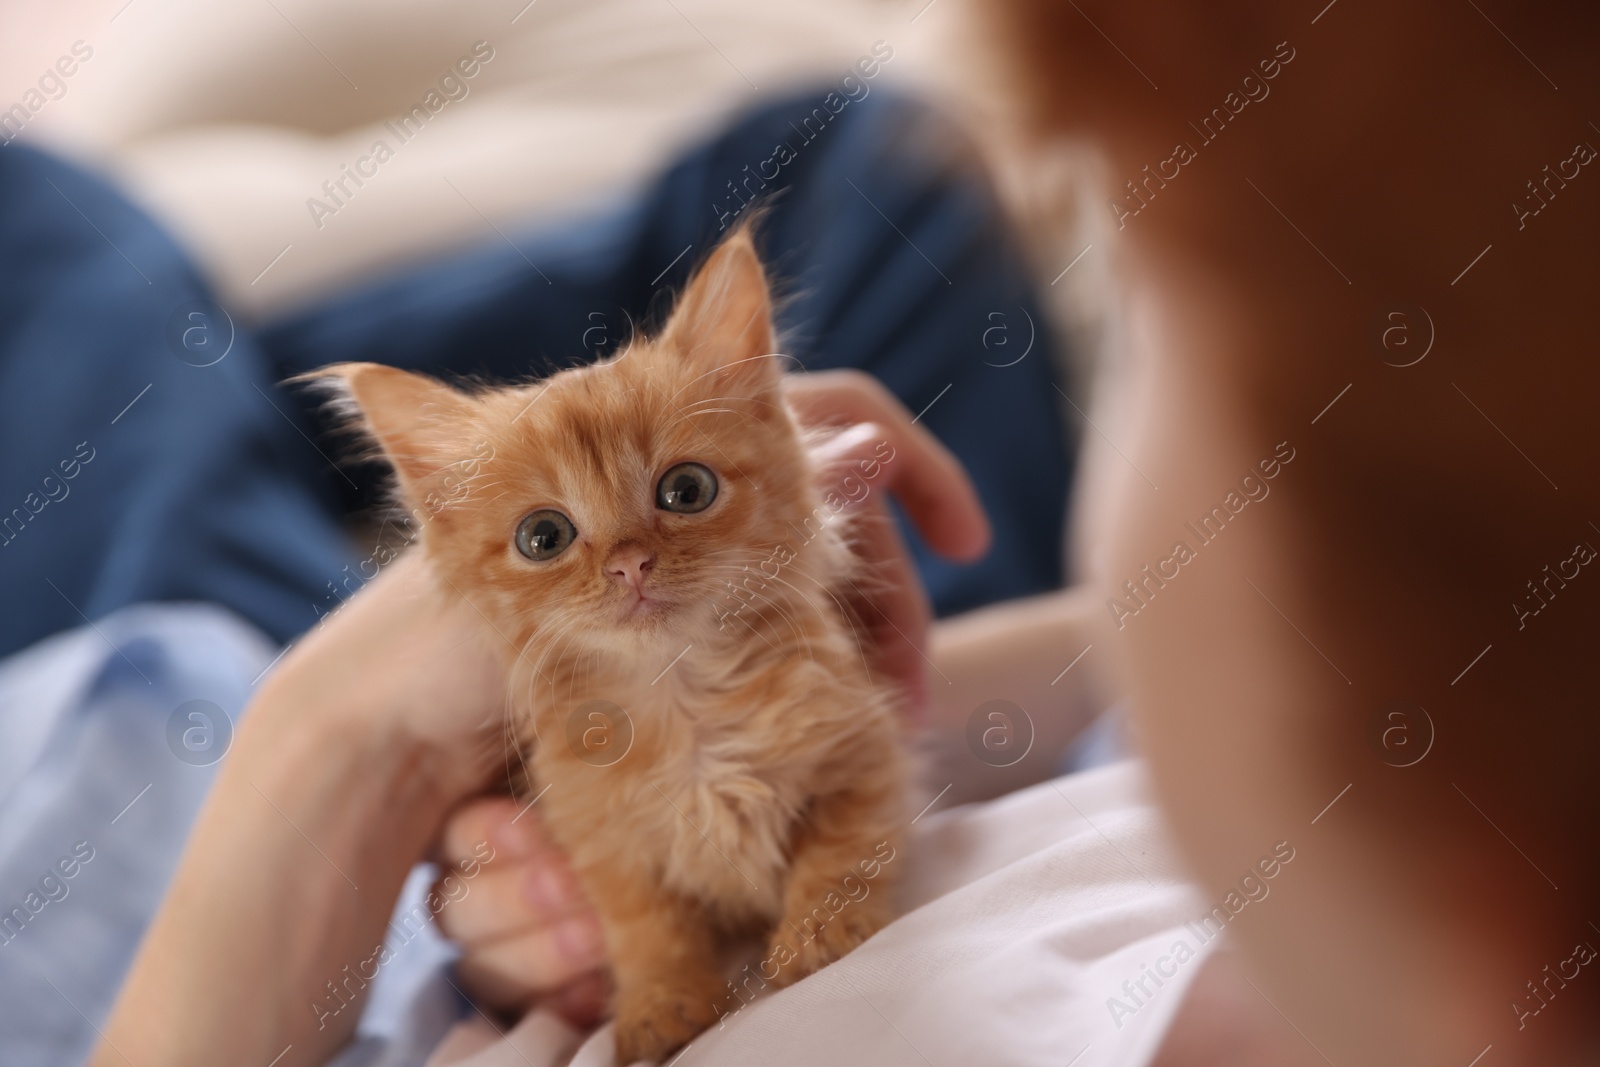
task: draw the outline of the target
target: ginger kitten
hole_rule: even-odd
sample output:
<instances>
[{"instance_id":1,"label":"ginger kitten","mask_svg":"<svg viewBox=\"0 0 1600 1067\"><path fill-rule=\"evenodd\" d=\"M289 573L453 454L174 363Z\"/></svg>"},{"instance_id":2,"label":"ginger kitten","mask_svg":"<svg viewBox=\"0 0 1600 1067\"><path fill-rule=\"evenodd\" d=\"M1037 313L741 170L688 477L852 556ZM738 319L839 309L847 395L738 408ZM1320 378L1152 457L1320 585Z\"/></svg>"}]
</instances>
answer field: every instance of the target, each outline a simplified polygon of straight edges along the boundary
<instances>
[{"instance_id":1,"label":"ginger kitten","mask_svg":"<svg viewBox=\"0 0 1600 1067\"><path fill-rule=\"evenodd\" d=\"M662 333L596 365L570 369L537 384L464 392L401 370L362 363L325 368L397 471L403 502L421 523L421 543L438 575L507 638L514 730L545 819L599 913L614 973L618 1062L662 1059L729 1010L728 951L759 937L762 982L786 986L847 953L890 921L891 860L905 833L908 766L892 696L871 677L836 593L856 563L822 494L799 429L782 399L768 285L747 231L727 239L693 279ZM875 891L856 896L868 871Z\"/></svg>"}]
</instances>

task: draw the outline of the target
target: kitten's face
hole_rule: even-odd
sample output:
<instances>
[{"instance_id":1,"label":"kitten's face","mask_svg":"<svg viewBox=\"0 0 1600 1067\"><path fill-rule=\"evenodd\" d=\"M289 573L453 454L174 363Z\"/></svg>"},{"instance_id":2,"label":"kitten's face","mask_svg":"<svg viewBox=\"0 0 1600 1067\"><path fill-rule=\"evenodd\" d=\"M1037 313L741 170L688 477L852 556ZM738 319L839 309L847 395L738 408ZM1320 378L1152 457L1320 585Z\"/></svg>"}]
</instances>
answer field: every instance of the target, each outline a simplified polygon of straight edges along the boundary
<instances>
[{"instance_id":1,"label":"kitten's face","mask_svg":"<svg viewBox=\"0 0 1600 1067\"><path fill-rule=\"evenodd\" d=\"M690 643L729 609L728 584L770 557L776 544L806 541L814 498L802 443L779 395L766 283L748 239L741 233L723 245L691 284L663 335L602 364L569 370L537 385L467 395L407 372L365 364L336 369L399 473L406 504L423 522L426 549L442 574L511 640L571 640L573 649ZM798 561L763 587L762 595L778 600L786 583L811 585Z\"/></svg>"},{"instance_id":2,"label":"kitten's face","mask_svg":"<svg viewBox=\"0 0 1600 1067\"><path fill-rule=\"evenodd\" d=\"M653 637L700 627L711 620L729 582L747 564L754 568L778 542L796 540L794 529L808 516L805 466L795 430L781 407L720 391L715 374L694 382L682 370L682 356L665 345L640 345L614 362L564 373L545 386L485 398L476 424L487 454L460 478L460 498L437 512L427 533L427 549L492 617L604 635Z\"/></svg>"}]
</instances>

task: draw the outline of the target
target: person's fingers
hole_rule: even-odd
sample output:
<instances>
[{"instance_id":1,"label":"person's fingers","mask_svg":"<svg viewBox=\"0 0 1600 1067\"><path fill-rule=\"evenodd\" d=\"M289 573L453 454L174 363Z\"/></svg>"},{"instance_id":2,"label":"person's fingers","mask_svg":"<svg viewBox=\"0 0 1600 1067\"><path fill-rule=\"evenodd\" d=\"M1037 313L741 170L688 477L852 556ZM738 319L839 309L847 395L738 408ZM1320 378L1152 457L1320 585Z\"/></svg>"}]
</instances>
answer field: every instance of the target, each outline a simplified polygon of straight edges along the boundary
<instances>
[{"instance_id":1,"label":"person's fingers","mask_svg":"<svg viewBox=\"0 0 1600 1067\"><path fill-rule=\"evenodd\" d=\"M597 918L585 913L552 926L472 948L456 963L459 979L473 996L497 1008L525 1007L533 997L556 992L606 964L604 944Z\"/></svg>"},{"instance_id":2,"label":"person's fingers","mask_svg":"<svg viewBox=\"0 0 1600 1067\"><path fill-rule=\"evenodd\" d=\"M873 422L853 423L812 442L809 453L820 489L848 489L844 482L845 478L865 479L866 474L859 465L876 461L876 452L883 451L881 445L887 441L888 433L881 424ZM872 481L887 485L886 471L876 471Z\"/></svg>"},{"instance_id":3,"label":"person's fingers","mask_svg":"<svg viewBox=\"0 0 1600 1067\"><path fill-rule=\"evenodd\" d=\"M607 1012L613 987L608 973L602 970L589 973L549 996L544 1003L574 1026L583 1029L594 1026L604 1018Z\"/></svg>"},{"instance_id":4,"label":"person's fingers","mask_svg":"<svg viewBox=\"0 0 1600 1067\"><path fill-rule=\"evenodd\" d=\"M867 423L851 426L813 446L811 456L822 484L842 493L848 502L847 509L861 512L851 525L852 551L865 566L844 590L863 630L874 667L898 682L908 699L908 712L914 721L920 721L926 702L925 645L930 613L926 595L882 495L872 494L873 481L865 475L885 434L879 424Z\"/></svg>"},{"instance_id":5,"label":"person's fingers","mask_svg":"<svg viewBox=\"0 0 1600 1067\"><path fill-rule=\"evenodd\" d=\"M517 809L512 798L504 796L490 796L469 801L452 812L446 821L439 845L438 857L443 864L456 865L472 859L481 860L485 842L493 850L496 857L510 854L501 843L491 839L491 829L509 824Z\"/></svg>"},{"instance_id":6,"label":"person's fingers","mask_svg":"<svg viewBox=\"0 0 1600 1067\"><path fill-rule=\"evenodd\" d=\"M460 807L450 816L443 831L440 849L442 861L447 864L458 865L474 860L483 861L486 855L513 861L553 853L559 851L545 831L537 809L510 797L491 796L478 798Z\"/></svg>"},{"instance_id":7,"label":"person's fingers","mask_svg":"<svg viewBox=\"0 0 1600 1067\"><path fill-rule=\"evenodd\" d=\"M436 920L444 933L464 947L457 969L463 988L478 1001L502 1010L523 1010L536 995L555 994L557 1010L577 1023L592 1023L604 1006L603 996L596 1007L592 990L567 990L568 985L606 961L599 925L564 857L546 840L538 823L516 814L515 806L490 801L468 806L453 819L446 848L459 853L483 835L502 838L502 849L494 861L483 864L465 892L439 909ZM519 835L519 843L504 839L508 827ZM515 857L505 854L515 848L527 853Z\"/></svg>"},{"instance_id":8,"label":"person's fingers","mask_svg":"<svg viewBox=\"0 0 1600 1067\"><path fill-rule=\"evenodd\" d=\"M921 723L926 715L928 680L925 655L930 615L928 600L889 511L880 503L868 504L868 513L855 525L856 551L867 563L867 570L856 583L849 601L860 621L866 629L876 668L896 681L907 698L907 713L913 722Z\"/></svg>"},{"instance_id":9,"label":"person's fingers","mask_svg":"<svg viewBox=\"0 0 1600 1067\"><path fill-rule=\"evenodd\" d=\"M437 914L438 924L447 937L468 946L552 926L588 911L588 905L573 873L561 859L552 856L511 863L486 865L475 879L466 883L467 891L456 900L446 902Z\"/></svg>"},{"instance_id":10,"label":"person's fingers","mask_svg":"<svg viewBox=\"0 0 1600 1067\"><path fill-rule=\"evenodd\" d=\"M894 396L871 376L857 371L832 371L786 377L785 398L806 427L873 422L881 427L888 454L874 457L887 468L889 489L901 500L905 510L931 548L943 555L962 560L976 559L987 550L992 533L978 497L961 463L926 428L918 426Z\"/></svg>"},{"instance_id":11,"label":"person's fingers","mask_svg":"<svg viewBox=\"0 0 1600 1067\"><path fill-rule=\"evenodd\" d=\"M892 490L900 497L914 523L937 552L965 559L981 554L987 547L990 531L979 500L958 460L928 430L915 424L909 414L893 395L871 376L857 371L842 370L786 377L786 398L805 425L835 425L867 421L881 426L893 460L884 464L890 469Z\"/></svg>"}]
</instances>

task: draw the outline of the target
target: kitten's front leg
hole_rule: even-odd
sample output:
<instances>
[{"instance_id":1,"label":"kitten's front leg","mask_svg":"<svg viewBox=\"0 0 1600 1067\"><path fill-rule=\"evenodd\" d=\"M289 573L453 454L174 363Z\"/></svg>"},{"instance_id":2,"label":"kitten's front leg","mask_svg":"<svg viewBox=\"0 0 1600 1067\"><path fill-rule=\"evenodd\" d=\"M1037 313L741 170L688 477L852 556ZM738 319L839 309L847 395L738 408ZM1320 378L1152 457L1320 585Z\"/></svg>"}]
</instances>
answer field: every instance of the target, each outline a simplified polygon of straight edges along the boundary
<instances>
[{"instance_id":1,"label":"kitten's front leg","mask_svg":"<svg viewBox=\"0 0 1600 1067\"><path fill-rule=\"evenodd\" d=\"M720 973L719 939L702 905L657 887L638 884L627 874L602 868L583 872L583 880L599 914L614 972L616 1060L620 1066L643 1061L657 1063L706 1029L718 1017L714 1007L725 997L725 982Z\"/></svg>"},{"instance_id":2,"label":"kitten's front leg","mask_svg":"<svg viewBox=\"0 0 1600 1067\"><path fill-rule=\"evenodd\" d=\"M796 833L793 859L785 892L783 917L771 935L767 957L777 965L776 984L783 988L851 952L893 919L892 889L900 869L892 864L902 840L900 801L897 792L880 790L828 794L813 801L806 821Z\"/></svg>"}]
</instances>

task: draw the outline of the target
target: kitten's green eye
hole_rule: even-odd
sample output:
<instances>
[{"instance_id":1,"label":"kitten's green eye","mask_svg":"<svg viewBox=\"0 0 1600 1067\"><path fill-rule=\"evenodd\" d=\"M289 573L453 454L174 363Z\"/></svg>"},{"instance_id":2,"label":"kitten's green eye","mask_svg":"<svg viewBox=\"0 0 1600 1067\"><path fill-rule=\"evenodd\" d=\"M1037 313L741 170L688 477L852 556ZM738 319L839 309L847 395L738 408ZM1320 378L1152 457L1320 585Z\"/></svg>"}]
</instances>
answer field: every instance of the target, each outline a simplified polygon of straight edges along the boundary
<instances>
[{"instance_id":1,"label":"kitten's green eye","mask_svg":"<svg viewBox=\"0 0 1600 1067\"><path fill-rule=\"evenodd\" d=\"M679 464L668 470L662 477L657 487L656 498L657 506L663 510L679 513L695 513L705 510L715 499L718 489L718 481L712 471L703 465L691 462Z\"/></svg>"},{"instance_id":2,"label":"kitten's green eye","mask_svg":"<svg viewBox=\"0 0 1600 1067\"><path fill-rule=\"evenodd\" d=\"M577 532L572 522L561 512L550 509L543 509L530 514L522 520L516 531L515 542L520 552L530 560L543 561L553 559L567 549L576 538Z\"/></svg>"}]
</instances>

